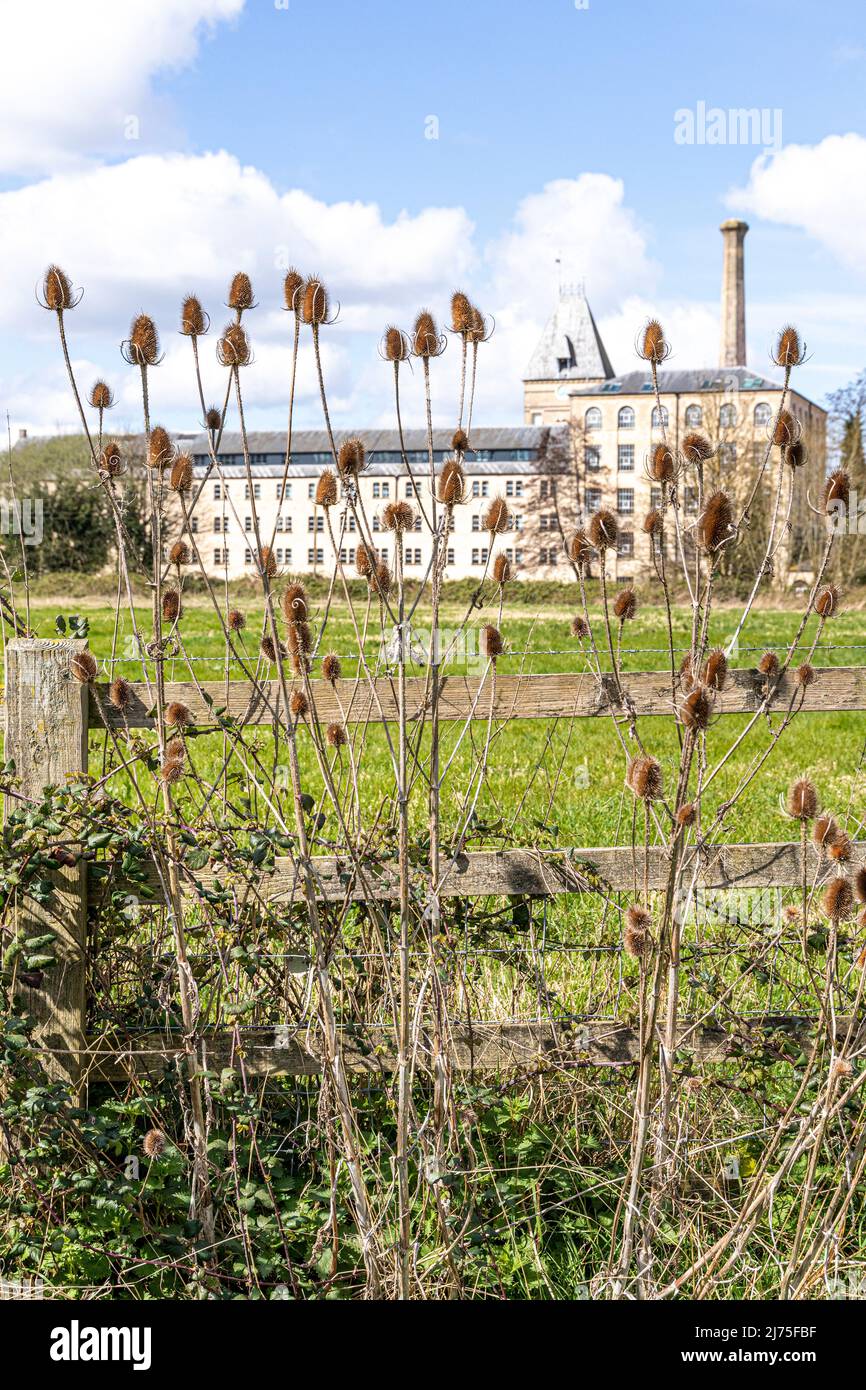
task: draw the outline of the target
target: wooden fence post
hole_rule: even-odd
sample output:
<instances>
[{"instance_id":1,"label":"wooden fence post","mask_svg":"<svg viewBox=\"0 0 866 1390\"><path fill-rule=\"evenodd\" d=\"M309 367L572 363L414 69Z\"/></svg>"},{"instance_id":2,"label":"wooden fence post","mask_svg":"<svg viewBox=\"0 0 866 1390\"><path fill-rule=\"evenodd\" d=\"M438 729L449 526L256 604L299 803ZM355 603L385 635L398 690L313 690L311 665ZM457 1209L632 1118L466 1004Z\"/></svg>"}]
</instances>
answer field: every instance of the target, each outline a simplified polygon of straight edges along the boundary
<instances>
[{"instance_id":1,"label":"wooden fence post","mask_svg":"<svg viewBox=\"0 0 866 1390\"><path fill-rule=\"evenodd\" d=\"M47 786L63 786L87 769L89 690L70 671L71 658L87 644L79 640L13 639L6 646L6 759L14 759L19 795L37 802ZM56 937L56 964L45 971L41 988L25 990L29 1012L37 1021L37 1042L47 1050L42 1059L50 1077L78 1086L85 1035L86 918L86 867L83 862L52 874L55 887L50 905L44 908L30 900L20 912L18 926L31 936L53 931ZM22 806L20 799L7 797L7 809Z\"/></svg>"}]
</instances>

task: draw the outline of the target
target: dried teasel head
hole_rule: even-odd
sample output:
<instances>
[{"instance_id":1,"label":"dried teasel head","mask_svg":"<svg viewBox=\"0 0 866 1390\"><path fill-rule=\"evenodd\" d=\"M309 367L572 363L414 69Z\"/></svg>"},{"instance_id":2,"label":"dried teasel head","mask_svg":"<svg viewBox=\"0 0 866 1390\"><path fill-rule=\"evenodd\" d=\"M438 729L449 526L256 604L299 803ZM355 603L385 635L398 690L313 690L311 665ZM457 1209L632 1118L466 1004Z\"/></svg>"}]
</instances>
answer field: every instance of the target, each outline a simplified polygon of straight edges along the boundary
<instances>
[{"instance_id":1,"label":"dried teasel head","mask_svg":"<svg viewBox=\"0 0 866 1390\"><path fill-rule=\"evenodd\" d=\"M325 680L332 684L340 679L342 670L340 658L336 653L332 652L325 655L322 661L322 675Z\"/></svg>"},{"instance_id":2,"label":"dried teasel head","mask_svg":"<svg viewBox=\"0 0 866 1390\"><path fill-rule=\"evenodd\" d=\"M733 514L731 502L727 494L722 491L716 491L709 499L697 523L697 537L702 548L712 554L731 537L733 530Z\"/></svg>"},{"instance_id":3,"label":"dried teasel head","mask_svg":"<svg viewBox=\"0 0 866 1390\"><path fill-rule=\"evenodd\" d=\"M338 487L336 475L329 469L325 469L319 477L316 488L315 497L315 505L326 508L336 505L338 498Z\"/></svg>"},{"instance_id":4,"label":"dried teasel head","mask_svg":"<svg viewBox=\"0 0 866 1390\"><path fill-rule=\"evenodd\" d=\"M804 466L808 460L808 452L805 444L801 439L795 442L784 446L782 452L783 460L792 470Z\"/></svg>"},{"instance_id":5,"label":"dried teasel head","mask_svg":"<svg viewBox=\"0 0 866 1390\"><path fill-rule=\"evenodd\" d=\"M817 790L813 782L807 777L801 777L792 783L788 790L786 806L789 817L803 821L812 821L818 813L818 797Z\"/></svg>"},{"instance_id":6,"label":"dried teasel head","mask_svg":"<svg viewBox=\"0 0 866 1390\"><path fill-rule=\"evenodd\" d=\"M87 684L95 680L98 669L97 662L93 655L87 648L73 655L70 662L70 669L73 676L83 684Z\"/></svg>"},{"instance_id":7,"label":"dried teasel head","mask_svg":"<svg viewBox=\"0 0 866 1390\"><path fill-rule=\"evenodd\" d=\"M825 587L818 595L815 601L815 609L821 618L828 619L837 615L841 604L841 592L838 586L832 584Z\"/></svg>"},{"instance_id":8,"label":"dried teasel head","mask_svg":"<svg viewBox=\"0 0 866 1390\"><path fill-rule=\"evenodd\" d=\"M231 632L240 632L246 625L246 620L244 614L239 610L231 610L228 615L227 620L227 626Z\"/></svg>"},{"instance_id":9,"label":"dried teasel head","mask_svg":"<svg viewBox=\"0 0 866 1390\"><path fill-rule=\"evenodd\" d=\"M284 617L287 623L303 622L307 620L309 611L308 599L306 591L302 583L294 582L287 586L282 595L281 604Z\"/></svg>"},{"instance_id":10,"label":"dried teasel head","mask_svg":"<svg viewBox=\"0 0 866 1390\"><path fill-rule=\"evenodd\" d=\"M160 774L161 781L167 786L175 784L181 780L185 775L185 762L182 758L176 757L166 759L161 769Z\"/></svg>"},{"instance_id":11,"label":"dried teasel head","mask_svg":"<svg viewBox=\"0 0 866 1390\"><path fill-rule=\"evenodd\" d=\"M827 846L827 852L830 859L839 864L848 864L853 856L853 843L851 838L844 830L840 829Z\"/></svg>"},{"instance_id":12,"label":"dried teasel head","mask_svg":"<svg viewBox=\"0 0 866 1390\"><path fill-rule=\"evenodd\" d=\"M45 308L61 313L67 309L73 308L76 301L69 278L63 270L57 265L51 265L45 272L43 279L43 303Z\"/></svg>"},{"instance_id":13,"label":"dried teasel head","mask_svg":"<svg viewBox=\"0 0 866 1390\"><path fill-rule=\"evenodd\" d=\"M387 361L398 363L406 360L409 355L409 344L406 336L403 331L394 325L390 325L386 329L383 336L381 348L382 354Z\"/></svg>"},{"instance_id":14,"label":"dried teasel head","mask_svg":"<svg viewBox=\"0 0 866 1390\"><path fill-rule=\"evenodd\" d=\"M680 707L679 714L683 726L690 730L697 732L705 730L709 724L713 708L711 695L705 686L698 686L688 694Z\"/></svg>"},{"instance_id":15,"label":"dried teasel head","mask_svg":"<svg viewBox=\"0 0 866 1390\"><path fill-rule=\"evenodd\" d=\"M172 464L169 479L169 485L172 491L183 493L189 492L192 488L193 474L193 462L191 456L185 452L177 455Z\"/></svg>"},{"instance_id":16,"label":"dried teasel head","mask_svg":"<svg viewBox=\"0 0 866 1390\"><path fill-rule=\"evenodd\" d=\"M162 425L155 425L152 430L148 441L147 464L149 468L159 470L170 467L175 458L175 447L167 430Z\"/></svg>"},{"instance_id":17,"label":"dried teasel head","mask_svg":"<svg viewBox=\"0 0 866 1390\"><path fill-rule=\"evenodd\" d=\"M331 723L327 727L326 736L328 744L335 749L339 749L343 747L347 744L347 737L345 728L342 723L336 721Z\"/></svg>"},{"instance_id":18,"label":"dried teasel head","mask_svg":"<svg viewBox=\"0 0 866 1390\"><path fill-rule=\"evenodd\" d=\"M854 877L854 888L856 896L861 904L866 904L866 866L861 866L857 871Z\"/></svg>"},{"instance_id":19,"label":"dried teasel head","mask_svg":"<svg viewBox=\"0 0 866 1390\"><path fill-rule=\"evenodd\" d=\"M498 657L503 653L504 647L503 640L498 628L491 624L487 624L482 627L480 637L480 650L482 655L495 662Z\"/></svg>"},{"instance_id":20,"label":"dried teasel head","mask_svg":"<svg viewBox=\"0 0 866 1390\"><path fill-rule=\"evenodd\" d=\"M577 639L582 641L590 636L590 627L584 616L578 614L573 617L571 624L571 634Z\"/></svg>"},{"instance_id":21,"label":"dried teasel head","mask_svg":"<svg viewBox=\"0 0 866 1390\"><path fill-rule=\"evenodd\" d=\"M251 348L247 332L240 323L234 322L227 325L217 344L217 355L220 362L224 367L234 368L249 365L251 358Z\"/></svg>"},{"instance_id":22,"label":"dried teasel head","mask_svg":"<svg viewBox=\"0 0 866 1390\"><path fill-rule=\"evenodd\" d=\"M626 912L626 924L624 934L624 945L627 953L638 959L642 959L651 948L652 943L650 935L651 915L647 910L636 905L631 905Z\"/></svg>"},{"instance_id":23,"label":"dried teasel head","mask_svg":"<svg viewBox=\"0 0 866 1390\"><path fill-rule=\"evenodd\" d=\"M850 498L850 476L844 468L836 468L826 479L823 495L823 502L825 511L838 510L839 506L847 508Z\"/></svg>"},{"instance_id":24,"label":"dried teasel head","mask_svg":"<svg viewBox=\"0 0 866 1390\"><path fill-rule=\"evenodd\" d=\"M193 721L192 714L188 707L180 702L171 702L167 707L165 711L165 719L167 724L172 727L183 728L188 727Z\"/></svg>"},{"instance_id":25,"label":"dried teasel head","mask_svg":"<svg viewBox=\"0 0 866 1390\"><path fill-rule=\"evenodd\" d=\"M479 343L484 342L488 335L487 325L483 313L475 306L472 307L469 330L467 332L467 341L471 343Z\"/></svg>"},{"instance_id":26,"label":"dried teasel head","mask_svg":"<svg viewBox=\"0 0 866 1390\"><path fill-rule=\"evenodd\" d=\"M312 649L312 632L308 623L302 619L291 624L287 633L287 647L297 671L309 671L309 656Z\"/></svg>"},{"instance_id":27,"label":"dried teasel head","mask_svg":"<svg viewBox=\"0 0 866 1390\"><path fill-rule=\"evenodd\" d=\"M670 350L664 336L662 327L658 320L652 318L647 321L638 344L638 355L644 360L657 364L663 362L669 355Z\"/></svg>"},{"instance_id":28,"label":"dried teasel head","mask_svg":"<svg viewBox=\"0 0 866 1390\"><path fill-rule=\"evenodd\" d=\"M813 684L817 678L817 674L813 666L808 663L802 663L796 670L794 674L795 683L800 688L804 690Z\"/></svg>"},{"instance_id":29,"label":"dried teasel head","mask_svg":"<svg viewBox=\"0 0 866 1390\"><path fill-rule=\"evenodd\" d=\"M679 825L683 827L687 827L692 825L696 818L696 809L693 803L685 803L676 812L676 820Z\"/></svg>"},{"instance_id":30,"label":"dried teasel head","mask_svg":"<svg viewBox=\"0 0 866 1390\"><path fill-rule=\"evenodd\" d=\"M241 312L254 307L254 297L250 277L244 272L236 272L230 284L228 296L228 307Z\"/></svg>"},{"instance_id":31,"label":"dried teasel head","mask_svg":"<svg viewBox=\"0 0 866 1390\"><path fill-rule=\"evenodd\" d=\"M222 413L216 406L212 406L207 409L205 416L205 428L209 431L214 433L220 430L222 423Z\"/></svg>"},{"instance_id":32,"label":"dried teasel head","mask_svg":"<svg viewBox=\"0 0 866 1390\"><path fill-rule=\"evenodd\" d=\"M158 364L160 353L158 333L152 318L145 314L140 314L133 320L126 348L126 354L130 362L141 367L152 366Z\"/></svg>"},{"instance_id":33,"label":"dried teasel head","mask_svg":"<svg viewBox=\"0 0 866 1390\"><path fill-rule=\"evenodd\" d=\"M375 564L375 557L364 543L360 543L356 549L356 558L355 562L358 575L362 578L368 578L372 572Z\"/></svg>"},{"instance_id":34,"label":"dried teasel head","mask_svg":"<svg viewBox=\"0 0 866 1390\"><path fill-rule=\"evenodd\" d=\"M615 548L619 531L618 521L614 514L606 509L601 509L593 515L590 525L590 538L594 547L599 551Z\"/></svg>"},{"instance_id":35,"label":"dried teasel head","mask_svg":"<svg viewBox=\"0 0 866 1390\"><path fill-rule=\"evenodd\" d=\"M508 508L504 498L496 497L491 500L484 514L482 521L482 529L492 535L500 534L507 529L509 517Z\"/></svg>"},{"instance_id":36,"label":"dried teasel head","mask_svg":"<svg viewBox=\"0 0 866 1390\"><path fill-rule=\"evenodd\" d=\"M767 650L761 657L758 663L758 668L759 673L770 679L777 677L780 669L780 664L777 654L771 650Z\"/></svg>"},{"instance_id":37,"label":"dried teasel head","mask_svg":"<svg viewBox=\"0 0 866 1390\"><path fill-rule=\"evenodd\" d=\"M189 295L183 300L181 312L181 333L186 336L197 337L206 333L208 328L208 321L199 299L194 295Z\"/></svg>"},{"instance_id":38,"label":"dried teasel head","mask_svg":"<svg viewBox=\"0 0 866 1390\"><path fill-rule=\"evenodd\" d=\"M644 518L642 525L644 533L653 537L657 537L661 535L663 527L663 520L661 511L657 509L651 509Z\"/></svg>"},{"instance_id":39,"label":"dried teasel head","mask_svg":"<svg viewBox=\"0 0 866 1390\"><path fill-rule=\"evenodd\" d=\"M495 557L493 568L493 577L495 582L501 586L509 582L512 576L512 568L511 563L507 556L500 552Z\"/></svg>"},{"instance_id":40,"label":"dried teasel head","mask_svg":"<svg viewBox=\"0 0 866 1390\"><path fill-rule=\"evenodd\" d=\"M296 268L290 266L285 275L283 285L284 302L285 308L298 314L301 308L300 293L304 284L304 278Z\"/></svg>"},{"instance_id":41,"label":"dried teasel head","mask_svg":"<svg viewBox=\"0 0 866 1390\"><path fill-rule=\"evenodd\" d=\"M676 465L674 455L670 448L665 443L661 442L655 445L651 452L647 461L646 468L649 477L654 481L660 483L667 483L673 480L676 472Z\"/></svg>"},{"instance_id":42,"label":"dried teasel head","mask_svg":"<svg viewBox=\"0 0 866 1390\"><path fill-rule=\"evenodd\" d=\"M191 553L190 548L184 540L178 540L172 546L169 553L169 563L179 568L190 563L191 557Z\"/></svg>"},{"instance_id":43,"label":"dried teasel head","mask_svg":"<svg viewBox=\"0 0 866 1390\"><path fill-rule=\"evenodd\" d=\"M684 436L681 448L682 454L686 461L692 464L702 463L710 459L714 453L713 447L705 435L697 431L690 431Z\"/></svg>"},{"instance_id":44,"label":"dried teasel head","mask_svg":"<svg viewBox=\"0 0 866 1390\"><path fill-rule=\"evenodd\" d=\"M723 690L727 679L728 671L728 664L727 657L723 649L715 648L709 653L704 665L702 675L703 684L712 690L719 691Z\"/></svg>"},{"instance_id":45,"label":"dried teasel head","mask_svg":"<svg viewBox=\"0 0 866 1390\"><path fill-rule=\"evenodd\" d=\"M593 553L591 544L584 530L580 529L576 532L570 543L569 552L571 560L579 570L583 571L588 567Z\"/></svg>"},{"instance_id":46,"label":"dried teasel head","mask_svg":"<svg viewBox=\"0 0 866 1390\"><path fill-rule=\"evenodd\" d=\"M180 592L176 589L171 588L165 591L162 597L162 613L163 621L169 623L173 623L177 621L181 615L181 601Z\"/></svg>"},{"instance_id":47,"label":"dried teasel head","mask_svg":"<svg viewBox=\"0 0 866 1390\"><path fill-rule=\"evenodd\" d=\"M102 411L109 409L114 405L114 398L110 388L104 380L99 380L94 383L89 394L89 402L93 408Z\"/></svg>"},{"instance_id":48,"label":"dried teasel head","mask_svg":"<svg viewBox=\"0 0 866 1390\"><path fill-rule=\"evenodd\" d=\"M451 448L455 453L462 454L466 452L469 448L469 440L466 431L459 427L453 434L451 442Z\"/></svg>"},{"instance_id":49,"label":"dried teasel head","mask_svg":"<svg viewBox=\"0 0 866 1390\"><path fill-rule=\"evenodd\" d=\"M823 908L826 915L831 921L836 922L848 918L853 914L854 900L851 885L847 878L840 877L833 880L826 888L823 898Z\"/></svg>"},{"instance_id":50,"label":"dried teasel head","mask_svg":"<svg viewBox=\"0 0 866 1390\"><path fill-rule=\"evenodd\" d=\"M340 473L345 477L350 476L356 476L363 471L366 461L366 451L363 443L358 437L353 437L344 441L339 449L337 462Z\"/></svg>"},{"instance_id":51,"label":"dried teasel head","mask_svg":"<svg viewBox=\"0 0 866 1390\"><path fill-rule=\"evenodd\" d=\"M318 276L310 276L304 285L301 300L301 316L304 323L317 327L322 324L327 322L329 311L329 298L327 290L324 284Z\"/></svg>"},{"instance_id":52,"label":"dried teasel head","mask_svg":"<svg viewBox=\"0 0 866 1390\"><path fill-rule=\"evenodd\" d=\"M625 588L616 595L613 605L613 610L616 617L623 623L633 618L637 610L637 598L633 588Z\"/></svg>"},{"instance_id":53,"label":"dried teasel head","mask_svg":"<svg viewBox=\"0 0 866 1390\"><path fill-rule=\"evenodd\" d=\"M630 761L626 775L626 784L638 799L649 802L660 799L663 794L663 778L661 766L655 758L646 754L641 754Z\"/></svg>"},{"instance_id":54,"label":"dried teasel head","mask_svg":"<svg viewBox=\"0 0 866 1390\"><path fill-rule=\"evenodd\" d=\"M458 290L453 293L451 300L451 325L454 332L460 334L465 334L473 328L473 305L465 293Z\"/></svg>"},{"instance_id":55,"label":"dried teasel head","mask_svg":"<svg viewBox=\"0 0 866 1390\"><path fill-rule=\"evenodd\" d=\"M791 325L786 325L779 334L773 355L773 361L779 366L785 368L796 366L802 362L804 349L797 329Z\"/></svg>"},{"instance_id":56,"label":"dried teasel head","mask_svg":"<svg viewBox=\"0 0 866 1390\"><path fill-rule=\"evenodd\" d=\"M815 819L812 832L812 841L819 849L823 849L833 841L839 833L839 828L833 816L828 813L823 813Z\"/></svg>"},{"instance_id":57,"label":"dried teasel head","mask_svg":"<svg viewBox=\"0 0 866 1390\"><path fill-rule=\"evenodd\" d=\"M465 474L462 464L455 458L445 460L438 478L437 489L438 500L445 505L453 506L463 502L466 496L466 481Z\"/></svg>"},{"instance_id":58,"label":"dried teasel head","mask_svg":"<svg viewBox=\"0 0 866 1390\"><path fill-rule=\"evenodd\" d=\"M272 637L268 633L262 637L260 644L260 652L263 658L271 663L275 663L278 659L277 648ZM287 655L281 642L278 650L281 657Z\"/></svg>"},{"instance_id":59,"label":"dried teasel head","mask_svg":"<svg viewBox=\"0 0 866 1390\"><path fill-rule=\"evenodd\" d=\"M142 1145L145 1155L150 1158L158 1158L165 1150L167 1143L166 1135L160 1130L155 1128L150 1130L145 1134Z\"/></svg>"},{"instance_id":60,"label":"dried teasel head","mask_svg":"<svg viewBox=\"0 0 866 1390\"><path fill-rule=\"evenodd\" d=\"M109 686L109 700L114 707L122 712L128 709L132 703L133 695L132 688L128 682L121 677L116 677Z\"/></svg>"},{"instance_id":61,"label":"dried teasel head","mask_svg":"<svg viewBox=\"0 0 866 1390\"><path fill-rule=\"evenodd\" d=\"M679 673L680 682L683 689L688 690L694 686L695 682L694 672L691 652L687 652L684 656L680 664Z\"/></svg>"},{"instance_id":62,"label":"dried teasel head","mask_svg":"<svg viewBox=\"0 0 866 1390\"><path fill-rule=\"evenodd\" d=\"M294 690L290 697L290 710L293 717L299 719L306 717L309 711L309 703L306 695L301 690Z\"/></svg>"},{"instance_id":63,"label":"dried teasel head","mask_svg":"<svg viewBox=\"0 0 866 1390\"><path fill-rule=\"evenodd\" d=\"M406 501L395 501L387 505L383 510L382 521L386 530L401 533L412 529L416 517L413 508Z\"/></svg>"},{"instance_id":64,"label":"dried teasel head","mask_svg":"<svg viewBox=\"0 0 866 1390\"><path fill-rule=\"evenodd\" d=\"M384 599L390 594L392 585L392 577L388 565L384 560L380 560L367 578L370 589Z\"/></svg>"},{"instance_id":65,"label":"dried teasel head","mask_svg":"<svg viewBox=\"0 0 866 1390\"><path fill-rule=\"evenodd\" d=\"M414 355L423 359L438 356L442 349L442 345L433 315L427 309L423 309L418 313L413 327L412 338L412 350Z\"/></svg>"},{"instance_id":66,"label":"dried teasel head","mask_svg":"<svg viewBox=\"0 0 866 1390\"><path fill-rule=\"evenodd\" d=\"M773 443L782 448L791 445L799 439L801 430L799 423L789 410L782 408L773 427Z\"/></svg>"},{"instance_id":67,"label":"dried teasel head","mask_svg":"<svg viewBox=\"0 0 866 1390\"><path fill-rule=\"evenodd\" d=\"M123 470L124 465L119 442L115 440L109 440L105 445L100 456L99 465L99 470L113 477L119 475Z\"/></svg>"},{"instance_id":68,"label":"dried teasel head","mask_svg":"<svg viewBox=\"0 0 866 1390\"><path fill-rule=\"evenodd\" d=\"M259 565L261 573L265 576L270 579L276 576L277 572L277 560L270 546L263 546L259 553Z\"/></svg>"}]
</instances>

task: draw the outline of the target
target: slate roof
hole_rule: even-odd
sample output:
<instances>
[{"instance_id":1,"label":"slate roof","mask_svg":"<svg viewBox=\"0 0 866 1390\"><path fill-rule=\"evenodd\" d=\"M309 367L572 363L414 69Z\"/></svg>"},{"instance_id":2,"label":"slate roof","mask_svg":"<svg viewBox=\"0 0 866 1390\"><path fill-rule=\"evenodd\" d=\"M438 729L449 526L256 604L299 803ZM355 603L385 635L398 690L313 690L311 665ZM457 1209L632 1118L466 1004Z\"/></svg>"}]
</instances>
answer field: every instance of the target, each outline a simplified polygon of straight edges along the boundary
<instances>
[{"instance_id":1,"label":"slate roof","mask_svg":"<svg viewBox=\"0 0 866 1390\"><path fill-rule=\"evenodd\" d=\"M566 286L561 289L558 302L526 369L524 381L553 379L572 380L585 380L614 377L614 371L600 336L582 287Z\"/></svg>"}]
</instances>

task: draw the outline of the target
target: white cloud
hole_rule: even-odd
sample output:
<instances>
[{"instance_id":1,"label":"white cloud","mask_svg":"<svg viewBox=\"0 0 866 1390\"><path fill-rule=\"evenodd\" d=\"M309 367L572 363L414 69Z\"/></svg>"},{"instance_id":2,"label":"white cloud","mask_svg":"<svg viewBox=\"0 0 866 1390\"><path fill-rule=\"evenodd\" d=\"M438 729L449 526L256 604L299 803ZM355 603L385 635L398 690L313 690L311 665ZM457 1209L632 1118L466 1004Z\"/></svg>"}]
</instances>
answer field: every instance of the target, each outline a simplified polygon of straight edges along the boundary
<instances>
[{"instance_id":1,"label":"white cloud","mask_svg":"<svg viewBox=\"0 0 866 1390\"><path fill-rule=\"evenodd\" d=\"M727 202L734 208L752 212L766 220L801 229L825 247L844 265L861 273L866 273L866 240L862 234L866 222L866 137L853 133L829 136L814 146L789 145L777 154L763 155L753 163L747 187L730 193Z\"/></svg>"},{"instance_id":2,"label":"white cloud","mask_svg":"<svg viewBox=\"0 0 866 1390\"><path fill-rule=\"evenodd\" d=\"M132 115L140 121L142 139L147 136L148 121L163 121L151 84L156 74L185 67L195 59L202 37L241 13L245 0L41 0L37 3L6 3L2 8L3 81L0 85L0 168L15 173L41 172L80 162L88 155L128 150L124 122Z\"/></svg>"}]
</instances>

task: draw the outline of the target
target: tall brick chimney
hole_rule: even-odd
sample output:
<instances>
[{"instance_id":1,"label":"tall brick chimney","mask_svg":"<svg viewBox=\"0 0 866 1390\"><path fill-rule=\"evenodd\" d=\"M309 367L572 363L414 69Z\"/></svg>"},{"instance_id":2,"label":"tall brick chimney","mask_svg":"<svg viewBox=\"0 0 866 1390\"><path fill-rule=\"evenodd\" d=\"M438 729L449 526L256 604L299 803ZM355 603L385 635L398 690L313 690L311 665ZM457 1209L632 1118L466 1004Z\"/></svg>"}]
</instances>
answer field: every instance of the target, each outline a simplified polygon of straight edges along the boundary
<instances>
[{"instance_id":1,"label":"tall brick chimney","mask_svg":"<svg viewBox=\"0 0 866 1390\"><path fill-rule=\"evenodd\" d=\"M746 366L744 263L744 239L749 227L744 221L729 219L722 223L720 228L724 240L721 309L721 328L720 367Z\"/></svg>"}]
</instances>

